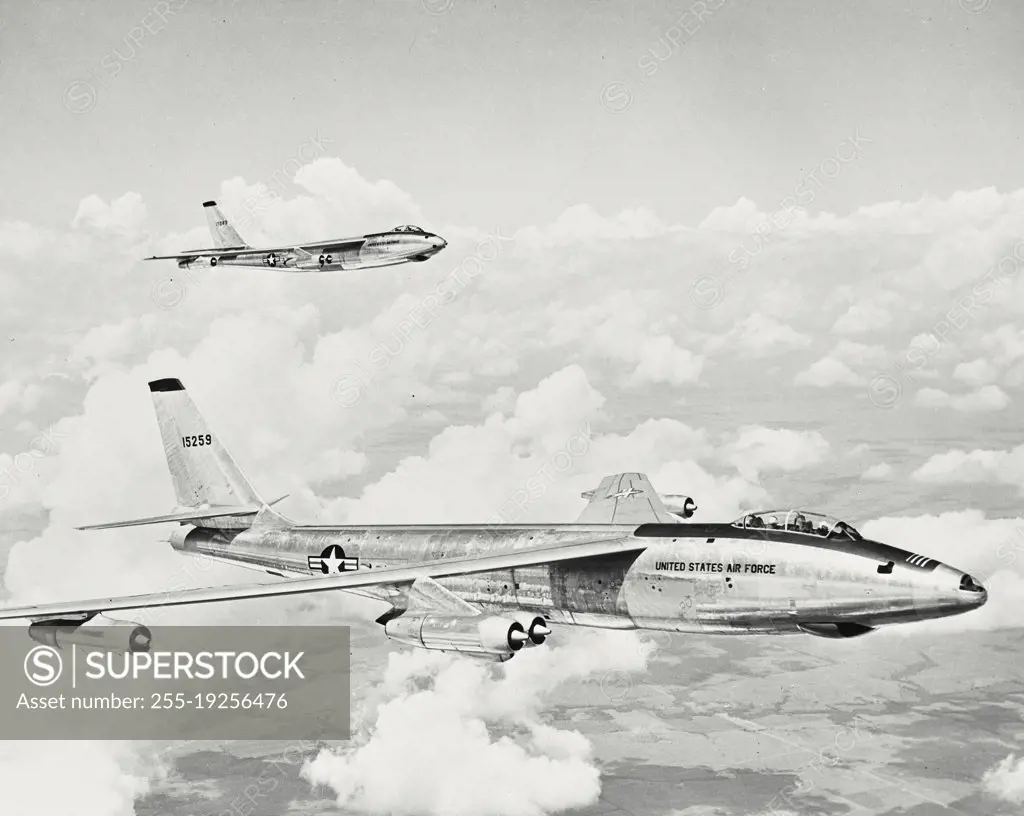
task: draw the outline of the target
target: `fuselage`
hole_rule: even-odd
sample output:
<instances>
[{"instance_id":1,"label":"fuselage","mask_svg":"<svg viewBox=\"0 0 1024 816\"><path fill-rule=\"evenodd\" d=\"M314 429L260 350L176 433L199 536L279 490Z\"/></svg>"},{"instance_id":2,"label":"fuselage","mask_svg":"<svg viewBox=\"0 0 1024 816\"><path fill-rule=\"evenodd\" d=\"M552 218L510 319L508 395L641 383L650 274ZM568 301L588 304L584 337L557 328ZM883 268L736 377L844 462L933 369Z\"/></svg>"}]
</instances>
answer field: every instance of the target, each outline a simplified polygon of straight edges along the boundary
<instances>
[{"instance_id":1,"label":"fuselage","mask_svg":"<svg viewBox=\"0 0 1024 816\"><path fill-rule=\"evenodd\" d=\"M808 632L832 637L851 636L881 625L949 616L982 606L988 593L967 574L933 559L875 541L829 538L786 530L755 530L732 524L650 523L640 525L588 524L493 526L302 526L232 530L184 527L172 534L171 544L180 551L235 563L281 576L316 575L331 569L376 569L578 542L623 540L636 544L625 552L502 571L436 579L463 599L488 611L520 610L538 613L555 622L597 627L739 634ZM402 588L386 588L363 591L402 609L405 600ZM325 567L319 556L344 557L344 564Z\"/></svg>"},{"instance_id":2,"label":"fuselage","mask_svg":"<svg viewBox=\"0 0 1024 816\"><path fill-rule=\"evenodd\" d=\"M446 241L438 235L411 227L387 232L299 245L291 248L263 249L242 246L235 251L222 251L216 257L200 256L179 260L179 268L196 268L222 266L268 268L305 272L353 270L426 261L446 247Z\"/></svg>"}]
</instances>

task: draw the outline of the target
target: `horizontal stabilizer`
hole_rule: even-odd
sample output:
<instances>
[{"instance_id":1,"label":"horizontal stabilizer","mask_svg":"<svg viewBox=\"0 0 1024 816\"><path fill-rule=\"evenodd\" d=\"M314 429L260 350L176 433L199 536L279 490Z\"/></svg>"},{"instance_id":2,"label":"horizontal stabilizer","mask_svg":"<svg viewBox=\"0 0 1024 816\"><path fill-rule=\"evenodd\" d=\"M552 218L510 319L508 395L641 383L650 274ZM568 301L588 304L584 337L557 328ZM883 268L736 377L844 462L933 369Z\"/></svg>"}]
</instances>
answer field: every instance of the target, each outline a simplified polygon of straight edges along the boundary
<instances>
[{"instance_id":1,"label":"horizontal stabilizer","mask_svg":"<svg viewBox=\"0 0 1024 816\"><path fill-rule=\"evenodd\" d=\"M680 520L667 510L661 498L653 488L647 476L642 473L620 473L605 477L597 488L583 492L580 496L589 502L578 518L579 523L602 523L606 524L621 523L641 524L649 522L676 523Z\"/></svg>"},{"instance_id":2,"label":"horizontal stabilizer","mask_svg":"<svg viewBox=\"0 0 1024 816\"><path fill-rule=\"evenodd\" d=\"M226 506L212 506L205 508L187 508L168 514L129 520L113 522L77 527L78 530L95 530L168 523L188 523L211 519L235 516L255 515L263 509L264 504L257 504ZM287 497L283 496L269 503L268 506L272 506Z\"/></svg>"}]
</instances>

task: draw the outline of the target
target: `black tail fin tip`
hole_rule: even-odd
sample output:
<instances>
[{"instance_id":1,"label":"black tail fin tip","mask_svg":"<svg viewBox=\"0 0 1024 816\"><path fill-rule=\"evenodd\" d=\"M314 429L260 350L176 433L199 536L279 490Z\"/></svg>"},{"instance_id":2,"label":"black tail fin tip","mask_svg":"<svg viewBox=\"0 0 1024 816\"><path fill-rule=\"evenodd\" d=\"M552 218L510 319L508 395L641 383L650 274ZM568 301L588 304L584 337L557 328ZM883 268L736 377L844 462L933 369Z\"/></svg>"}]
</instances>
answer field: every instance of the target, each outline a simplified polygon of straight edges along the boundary
<instances>
[{"instance_id":1,"label":"black tail fin tip","mask_svg":"<svg viewBox=\"0 0 1024 816\"><path fill-rule=\"evenodd\" d=\"M179 378L165 378L149 382L149 388L151 392L166 392L181 391L185 390L183 385Z\"/></svg>"},{"instance_id":2,"label":"black tail fin tip","mask_svg":"<svg viewBox=\"0 0 1024 816\"><path fill-rule=\"evenodd\" d=\"M206 208L216 206L216 202L212 200L204 202L203 203L202 207Z\"/></svg>"}]
</instances>

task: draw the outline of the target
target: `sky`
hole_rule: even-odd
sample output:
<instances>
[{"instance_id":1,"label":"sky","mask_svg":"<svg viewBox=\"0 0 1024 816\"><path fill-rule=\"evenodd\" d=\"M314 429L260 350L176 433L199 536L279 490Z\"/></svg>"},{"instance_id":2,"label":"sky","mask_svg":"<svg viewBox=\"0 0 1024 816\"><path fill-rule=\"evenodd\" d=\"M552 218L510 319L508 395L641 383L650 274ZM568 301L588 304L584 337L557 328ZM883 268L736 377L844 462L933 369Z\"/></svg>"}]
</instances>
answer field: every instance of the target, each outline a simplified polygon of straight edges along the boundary
<instances>
[{"instance_id":1,"label":"sky","mask_svg":"<svg viewBox=\"0 0 1024 816\"><path fill-rule=\"evenodd\" d=\"M400 523L572 521L583 507L579 495L610 472L645 471L659 491L695 496L701 520L725 520L764 506L800 506L845 518L871 535L972 572L991 589L989 605L940 631L1000 633L1018 626L1024 583L1020 507L1024 467L1017 408L1024 382L1024 206L1018 5L992 0L933 3L860 2L471 4L453 0L402 3L35 2L0 9L0 97L6 113L0 164L0 342L0 602L20 603L162 590L183 571L160 529L80 533L76 525L166 513L174 501L146 382L178 376L254 485L293 518L316 523ZM425 264L329 275L294 275L268 270L180 270L141 258L209 244L200 202L214 198L253 245L332 238L414 222L447 238L449 247ZM48 749L92 762L65 790L86 791L95 814L131 814L135 798L161 781L143 745L103 744L0 753L0 785L49 776ZM556 778L538 800L511 803L509 813L547 813L592 803L601 770L591 746L524 703L531 738L514 761L565 760L581 793L568 797ZM609 641L594 640L519 670L581 684L603 672L664 670L667 652L632 641L629 661L615 663ZM359 798L344 786L370 746L409 742L371 717L363 747L322 761L308 774L337 790L340 803L371 812L382 801L411 813L444 812L441 804L393 800L385 778ZM380 683L357 703L405 702L403 679L460 676L468 689L506 681L414 657L409 665L384 642L365 667ZM447 687L447 747L468 757L505 743L482 734ZM1011 745L991 772L1005 782L992 807L1019 799L1023 746ZM251 574L219 566L186 582L251 580ZM581 434L591 441L564 471L548 467ZM538 472L545 488L523 507L508 502ZM342 605L370 639L381 640L370 613ZM66 812L56 793L33 804L33 813ZM436 803L459 781L439 776Z\"/></svg>"},{"instance_id":2,"label":"sky","mask_svg":"<svg viewBox=\"0 0 1024 816\"><path fill-rule=\"evenodd\" d=\"M1021 187L1019 82L1024 66L1015 38L1020 11L1011 3L994 3L971 15L956 3L824 2L711 3L699 22L687 3L581 1L545 8L529 3L475 4L446 0L374 3L261 2L254 10L238 3L176 0L162 16L146 3L36 2L6 5L3 14L5 144L0 170L5 187L25 194L3 197L0 216L57 224L89 193L108 199L130 189L141 193L159 224L181 229L194 223L193 208L227 177L269 181L305 140L318 134L367 177L399 179L432 221L475 219L513 229L554 217L572 204L587 203L602 211L646 204L671 222L694 223L715 206L746 196L766 206L779 200L843 139L857 131L873 141L871 161L830 188L814 206L838 213L881 201L995 185L1004 191ZM603 87L626 82L633 95L629 109L612 114L600 102ZM341 231L366 229L360 223L336 225Z\"/></svg>"}]
</instances>

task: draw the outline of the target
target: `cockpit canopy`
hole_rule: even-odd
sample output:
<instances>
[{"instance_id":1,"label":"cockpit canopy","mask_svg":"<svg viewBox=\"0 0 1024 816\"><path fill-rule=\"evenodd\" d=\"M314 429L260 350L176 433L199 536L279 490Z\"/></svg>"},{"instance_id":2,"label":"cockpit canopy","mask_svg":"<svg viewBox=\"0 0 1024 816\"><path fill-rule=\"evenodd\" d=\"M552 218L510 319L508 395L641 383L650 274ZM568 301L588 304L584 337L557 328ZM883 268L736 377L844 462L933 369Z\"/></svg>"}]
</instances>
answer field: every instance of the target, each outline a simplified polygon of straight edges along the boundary
<instances>
[{"instance_id":1,"label":"cockpit canopy","mask_svg":"<svg viewBox=\"0 0 1024 816\"><path fill-rule=\"evenodd\" d=\"M797 510L771 510L750 513L733 522L733 526L748 529L783 530L817 536L823 538L861 540L862 536L852 525L830 516L812 512Z\"/></svg>"},{"instance_id":2,"label":"cockpit canopy","mask_svg":"<svg viewBox=\"0 0 1024 816\"><path fill-rule=\"evenodd\" d=\"M392 232L407 232L425 234L425 230L418 226L412 225L401 225L393 228Z\"/></svg>"}]
</instances>

